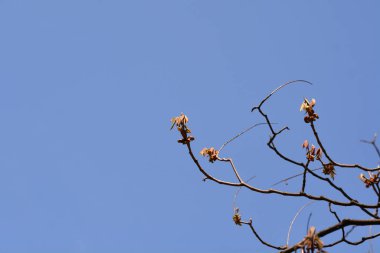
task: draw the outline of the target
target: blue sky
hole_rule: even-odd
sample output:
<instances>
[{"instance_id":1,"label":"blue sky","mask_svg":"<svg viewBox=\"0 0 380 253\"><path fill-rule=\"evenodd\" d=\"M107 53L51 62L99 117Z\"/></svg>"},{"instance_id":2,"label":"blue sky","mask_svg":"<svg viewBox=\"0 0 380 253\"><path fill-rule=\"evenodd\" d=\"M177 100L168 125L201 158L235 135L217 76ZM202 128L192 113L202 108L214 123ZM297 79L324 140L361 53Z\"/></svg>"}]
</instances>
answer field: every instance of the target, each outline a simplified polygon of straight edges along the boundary
<instances>
[{"instance_id":1,"label":"blue sky","mask_svg":"<svg viewBox=\"0 0 380 253\"><path fill-rule=\"evenodd\" d=\"M263 121L249 109L280 84L293 79L306 79L314 85L294 84L272 98L264 108L280 126L288 125L291 130L279 139L278 146L292 156L302 159L304 154L300 147L304 139L311 138L311 133L304 123L299 107L304 97L315 97L317 102L316 108L320 116L317 126L326 146L337 160L376 166L379 160L371 147L360 143L360 139L370 139L380 128L378 97L380 89L379 11L380 5L377 1L199 1L185 0L141 1L40 1L0 0L0 99L1 131L0 158L0 252L270 252L256 241L246 227L236 227L232 221L232 203L235 190L208 182L202 182L202 176L188 157L185 148L177 144L178 133L169 131L170 118L184 112L190 117L190 127L196 137L193 149L200 150L206 146L219 146L248 126ZM226 146L223 155L233 158L244 178L257 177L250 182L264 188L299 171L275 157L266 147L268 132L265 127L259 127ZM269 241L284 245L289 224L298 209L309 201L262 196L242 190L237 201L243 216L252 218L259 232ZM316 203L306 208L294 225L291 243L303 238L308 215L312 213L311 223L321 229L334 222L325 205ZM337 181L365 200L372 201L355 174L337 170ZM231 178L229 168L218 164L210 165L205 158L203 163L209 171L222 178ZM298 189L299 180L280 186L281 189ZM311 191L329 193L323 186L310 185ZM350 217L361 217L356 210L345 210ZM367 244L360 247L361 253L369 250ZM345 248L347 252L354 252L354 248Z\"/></svg>"}]
</instances>

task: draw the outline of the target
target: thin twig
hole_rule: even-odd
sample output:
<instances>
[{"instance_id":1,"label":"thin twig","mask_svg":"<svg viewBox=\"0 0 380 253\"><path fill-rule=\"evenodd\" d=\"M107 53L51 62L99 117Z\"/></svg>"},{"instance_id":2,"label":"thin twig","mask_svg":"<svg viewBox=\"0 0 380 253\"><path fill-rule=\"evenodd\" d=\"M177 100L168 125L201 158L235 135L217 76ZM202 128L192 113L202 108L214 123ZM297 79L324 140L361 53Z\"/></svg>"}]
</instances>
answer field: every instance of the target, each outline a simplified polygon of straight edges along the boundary
<instances>
[{"instance_id":1,"label":"thin twig","mask_svg":"<svg viewBox=\"0 0 380 253\"><path fill-rule=\"evenodd\" d=\"M332 165L344 168L357 168L363 171L371 172L380 171L380 167L372 168L367 168L359 164L347 164L339 163L333 160L330 156L323 144L321 140L313 122L314 121L310 122L310 125L315 138L316 138L317 142L321 149L323 153Z\"/></svg>"},{"instance_id":2,"label":"thin twig","mask_svg":"<svg viewBox=\"0 0 380 253\"><path fill-rule=\"evenodd\" d=\"M286 244L287 247L289 245L290 235L292 228L293 225L298 216L302 211L304 208L314 203L316 201L312 201L304 205L299 209L294 217L291 222L289 227L288 232Z\"/></svg>"},{"instance_id":3,"label":"thin twig","mask_svg":"<svg viewBox=\"0 0 380 253\"><path fill-rule=\"evenodd\" d=\"M264 125L268 124L266 123L257 123L241 132L223 144L219 149L219 154L220 152L225 146L239 137L249 131L257 126ZM271 124L275 124L277 123L273 123Z\"/></svg>"},{"instance_id":4,"label":"thin twig","mask_svg":"<svg viewBox=\"0 0 380 253\"><path fill-rule=\"evenodd\" d=\"M344 237L346 237L347 238L349 234L350 234L355 230L356 226L353 226L350 228L351 229L346 232Z\"/></svg>"},{"instance_id":5,"label":"thin twig","mask_svg":"<svg viewBox=\"0 0 380 253\"><path fill-rule=\"evenodd\" d=\"M380 151L376 143L377 137L377 133L375 133L373 139L371 141L365 140L361 140L361 142L369 144L371 144L374 148L377 153L377 154L380 159Z\"/></svg>"},{"instance_id":6,"label":"thin twig","mask_svg":"<svg viewBox=\"0 0 380 253\"><path fill-rule=\"evenodd\" d=\"M252 177L245 182L241 177L231 158L219 158L216 154L216 159L209 158L211 162L217 161L226 162L230 164L238 182L233 182L221 180L210 175L201 165L196 158L189 143L194 140L194 137L188 136L189 130L186 125L188 119L184 117L178 119L173 123L172 128L176 123L183 138L178 142L186 145L191 158L203 175L205 176L204 181L209 180L213 181L219 184L237 187L233 202L233 207L236 211L236 201L240 190L244 187L254 192L265 194L272 194L290 197L304 197L313 200L300 208L291 222L288 232L286 246L275 246L263 240L257 233L252 224L252 220L246 221L242 221L239 223L248 225L254 234L261 243L269 247L279 250L284 253L296 251L300 248L305 247L306 237L295 245L288 247L291 231L294 223L301 212L309 205L317 201L328 202L330 212L334 215L338 222L314 235L318 237L323 237L340 230L343 232L341 238L329 244L325 244L324 248L331 247L341 243L353 245L358 245L366 241L380 236L380 233L374 234L364 237L357 241L351 241L347 240L347 236L358 226L369 226L371 230L373 225L380 225L380 219L378 215L378 210L380 206L380 189L378 181L371 182L371 186L377 197L377 204L367 204L359 201L353 198L341 187L335 184L330 178L321 176L314 171L324 168L310 169L309 167L310 159L305 163L301 161L297 161L281 152L275 145L275 141L282 132L290 128L284 127L278 131L273 128L274 123L271 122L268 115L263 111L262 106L270 97L281 89L292 83L301 82L311 84L310 82L303 80L295 80L283 84L276 88L255 107L251 111L257 110L261 116L265 119L265 123L256 124L246 129L223 144L220 148L218 154L228 144L255 127L261 125L267 125L270 132L270 137L267 146L274 151L275 154L286 162L302 167L303 172L282 180L271 186L274 186L297 177L303 175L301 192L294 192L282 191L271 189L261 189L247 183L254 177ZM334 198L328 198L322 195L312 195L307 192L306 186L309 175L306 179L307 172L318 180L326 182L328 187L339 192L345 199L344 202ZM349 164L337 163L327 151L318 133L314 123L315 117L309 122L313 134L325 158L329 161L329 165L342 168L350 168L370 172L377 172L379 176L380 167L372 168L368 168L358 164ZM358 207L365 213L369 215L372 219L361 220L345 219L341 220L336 212L331 209L332 205L341 206L354 206ZM372 145L380 158L380 151L376 144L376 138L376 133L372 141L361 140L361 141ZM307 223L308 228L312 213L310 213ZM345 227L352 227L349 231L345 233ZM319 156L319 159L322 165L326 165ZM372 180L372 173L369 178ZM315 114L317 119L319 116Z\"/></svg>"},{"instance_id":7,"label":"thin twig","mask_svg":"<svg viewBox=\"0 0 380 253\"><path fill-rule=\"evenodd\" d=\"M297 174L282 180L275 183L276 184L271 185L271 187L275 186L283 182L286 182L290 180L300 176L303 175L303 171L302 173ZM313 171L321 170L324 168L322 167L314 169L310 170Z\"/></svg>"},{"instance_id":8,"label":"thin twig","mask_svg":"<svg viewBox=\"0 0 380 253\"><path fill-rule=\"evenodd\" d=\"M286 247L284 246L275 246L271 244L268 243L261 238L254 228L252 224L252 220L251 218L249 222L242 221L241 223L244 224L248 225L255 236L262 244L275 249L280 250L286 249Z\"/></svg>"},{"instance_id":9,"label":"thin twig","mask_svg":"<svg viewBox=\"0 0 380 253\"><path fill-rule=\"evenodd\" d=\"M308 217L306 228L306 235L309 230L309 227L312 215L312 213L311 211Z\"/></svg>"},{"instance_id":10,"label":"thin twig","mask_svg":"<svg viewBox=\"0 0 380 253\"><path fill-rule=\"evenodd\" d=\"M231 158L218 158L219 161L228 162L229 162L236 176L240 183L244 183L244 182L240 176Z\"/></svg>"},{"instance_id":11,"label":"thin twig","mask_svg":"<svg viewBox=\"0 0 380 253\"><path fill-rule=\"evenodd\" d=\"M306 83L312 85L312 83L308 81L304 80L292 80L294 81L290 81L285 83L278 87L274 90L264 99L263 99L259 105L260 106L254 107L250 110L253 111L260 108L265 102L267 100L274 94L281 89L288 85L292 83L301 82Z\"/></svg>"},{"instance_id":12,"label":"thin twig","mask_svg":"<svg viewBox=\"0 0 380 253\"><path fill-rule=\"evenodd\" d=\"M240 192L240 191L242 188L243 187L239 187L236 191L234 195L233 202L233 210L237 209L236 208L236 203L237 197ZM247 183L251 180L255 178L257 176L253 176L251 177L246 181Z\"/></svg>"},{"instance_id":13,"label":"thin twig","mask_svg":"<svg viewBox=\"0 0 380 253\"><path fill-rule=\"evenodd\" d=\"M347 226L351 226L354 225L359 226L380 225L380 219L370 220L359 220L345 219L340 222L336 224L317 233L317 237L321 238L338 230ZM336 242L332 244L330 244L324 245L325 248L334 246L339 243L344 242L345 242L351 245L358 245L362 243L367 240L375 238L379 236L380 236L380 233L379 233L372 236L364 237L359 241L355 242L351 242L343 239L341 239ZM283 251L280 252L282 253L288 253L296 251L300 246L303 241L301 241Z\"/></svg>"},{"instance_id":14,"label":"thin twig","mask_svg":"<svg viewBox=\"0 0 380 253\"><path fill-rule=\"evenodd\" d=\"M308 165L309 167L310 160L308 160L304 167L304 171L303 176L302 185L301 192L304 192L305 191L306 183L306 176L308 169Z\"/></svg>"}]
</instances>

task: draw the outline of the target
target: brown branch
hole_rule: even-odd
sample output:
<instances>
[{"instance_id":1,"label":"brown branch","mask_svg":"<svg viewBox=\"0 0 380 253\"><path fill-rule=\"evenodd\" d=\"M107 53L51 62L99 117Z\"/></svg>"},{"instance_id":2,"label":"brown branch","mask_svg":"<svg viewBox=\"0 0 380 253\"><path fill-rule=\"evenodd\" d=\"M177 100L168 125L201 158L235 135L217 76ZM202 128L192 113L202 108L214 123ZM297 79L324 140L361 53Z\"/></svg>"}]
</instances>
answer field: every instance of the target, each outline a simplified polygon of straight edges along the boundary
<instances>
[{"instance_id":1,"label":"brown branch","mask_svg":"<svg viewBox=\"0 0 380 253\"><path fill-rule=\"evenodd\" d=\"M342 221L336 224L317 233L317 237L321 238L336 231L348 226L353 226L351 225L359 226L380 225L380 219L366 220L343 219ZM283 253L290 253L295 251L300 248L300 244L301 246L303 242L303 240L296 244L291 247L290 247L283 251L280 252ZM357 245L369 239L372 239L380 235L380 233L372 236L364 237L363 237L361 241L352 243L352 245ZM330 247L334 245L332 245L327 245L324 247ZM344 241L346 240L342 240L342 242ZM341 241L340 239L339 242Z\"/></svg>"},{"instance_id":2,"label":"brown branch","mask_svg":"<svg viewBox=\"0 0 380 253\"><path fill-rule=\"evenodd\" d=\"M324 201L328 203L330 202L335 205L342 206L356 206L366 208L376 208L380 207L380 204L374 205L364 204L354 201L347 202L343 202L335 200L322 196L316 196L305 193L298 193L288 192L271 189L265 190L254 187L250 185L245 182L240 178L241 182L240 183L236 183L220 180L212 176L206 172L195 157L192 151L190 143L186 144L190 155L192 159L197 166L201 173L205 175L206 178L219 184L231 186L236 187L244 187L258 193L267 194L275 194L285 196L300 197L304 197L313 200Z\"/></svg>"},{"instance_id":3,"label":"brown branch","mask_svg":"<svg viewBox=\"0 0 380 253\"><path fill-rule=\"evenodd\" d=\"M325 178L320 176L313 171L307 168L307 170L310 174L319 179L323 181L328 182L329 185L339 192L346 198L350 201L359 203L359 201L351 197L345 192L343 188L339 187L332 182L329 178ZM368 215L374 218L379 218L377 215L377 213L373 214L367 210L363 207L359 205L357 206L362 209L362 211L366 213ZM378 204L379 206L379 201ZM328 203L331 204L333 203ZM376 210L378 209L377 207Z\"/></svg>"},{"instance_id":4,"label":"brown branch","mask_svg":"<svg viewBox=\"0 0 380 253\"><path fill-rule=\"evenodd\" d=\"M308 166L310 162L309 160L308 160L304 167L303 178L301 192L304 192L305 191L306 183L306 175L308 171Z\"/></svg>"},{"instance_id":5,"label":"brown branch","mask_svg":"<svg viewBox=\"0 0 380 253\"><path fill-rule=\"evenodd\" d=\"M244 182L240 176L231 158L218 158L219 161L228 162L230 163L231 167L232 167L235 174L240 183L243 183Z\"/></svg>"},{"instance_id":6,"label":"brown branch","mask_svg":"<svg viewBox=\"0 0 380 253\"><path fill-rule=\"evenodd\" d=\"M252 224L252 220L251 218L249 222L242 221L241 224L245 224L248 225L255 236L262 244L267 246L278 250L282 250L286 249L286 246L275 246L263 240L259 235L254 228Z\"/></svg>"},{"instance_id":7,"label":"brown branch","mask_svg":"<svg viewBox=\"0 0 380 253\"><path fill-rule=\"evenodd\" d=\"M364 220L347 219L343 219L342 221L336 224L317 233L318 236L321 237L325 236L334 232L342 228L349 226L363 226L376 225L380 225L380 219Z\"/></svg>"},{"instance_id":8,"label":"brown branch","mask_svg":"<svg viewBox=\"0 0 380 253\"><path fill-rule=\"evenodd\" d=\"M346 164L335 162L329 155L321 141L317 131L316 130L313 120L310 124L313 133L316 139L318 144L322 150L323 153L329 161L331 163L335 166L341 167L344 168L357 168L363 171L372 172L376 171L380 171L380 169L379 167L373 168L367 168L361 165L357 164Z\"/></svg>"},{"instance_id":9,"label":"brown branch","mask_svg":"<svg viewBox=\"0 0 380 253\"><path fill-rule=\"evenodd\" d=\"M212 176L206 172L200 164L199 162L194 155L191 148L190 143L191 142L185 144L187 145L188 151L193 161L197 166L201 173L205 175L207 179L211 180L219 184L233 186L237 187L242 186L244 186L240 183L236 183L220 180Z\"/></svg>"},{"instance_id":10,"label":"brown branch","mask_svg":"<svg viewBox=\"0 0 380 253\"><path fill-rule=\"evenodd\" d=\"M209 180L213 181L219 184L242 188L242 186L254 192L262 194L272 194L290 197L303 197L311 200L324 202L328 203L330 213L334 215L338 223L315 234L315 227L310 228L307 236L301 241L291 247L285 246L276 246L265 241L261 238L253 227L252 220L244 221L234 219L235 223L239 225L243 224L248 225L255 236L263 245L279 250L283 253L296 251L300 248L313 250L314 246L321 250L323 243L318 239L341 229L342 237L338 240L329 244L324 245L324 248L335 246L340 243L344 243L352 245L358 245L366 241L380 236L380 233L364 237L357 241L351 241L347 240L347 236L353 229L346 233L344 228L348 226L367 226L380 225L380 219L378 215L378 211L380 206L380 182L377 177L380 176L380 167L372 168L368 168L358 164L347 164L335 162L326 149L316 129L314 121L320 117L314 112L313 107L316 104L314 98L310 103L306 98L300 109L306 109L308 116L305 117L305 122L309 123L313 134L320 148L317 152L316 159L320 161L323 167L313 170L309 168L309 163L315 159L314 153L307 157L307 163L297 161L281 152L275 145L275 141L278 135L290 128L284 127L278 131L274 129L273 125L268 116L262 109L263 104L274 94L286 86L293 83L300 82L311 84L310 82L303 80L294 80L286 83L278 87L260 102L258 106L253 107L251 111L257 110L261 116L265 119L265 123L256 124L245 130L223 144L219 150L212 148L202 150L201 155L209 155L209 161L213 162L217 161L229 163L236 177L237 182L224 181L213 176L204 169L196 158L193 152L190 143L195 139L187 134L191 132L187 127L188 118L184 115L172 119L172 129L176 124L183 138L178 142L186 145L191 158L203 175L205 176L204 181ZM261 189L249 184L242 179L231 158L221 158L217 155L226 145L253 128L266 123L270 132L270 137L267 145L275 154L286 162L302 167L304 172L278 182L280 183L302 175L302 186L300 192L295 192L281 191L274 189ZM377 197L377 204L368 204L360 202L352 197L341 187L337 185L329 178L318 175L315 171L327 167L324 167L331 164L332 172L326 172L329 167L322 172L333 177L335 175L334 166L344 168L352 168L370 172L379 172L375 175L370 174L370 180L361 174L362 179L368 188L371 186ZM322 196L318 196L310 194L305 191L307 182L307 175L308 173L317 179L325 182L333 189L339 192L346 200L343 201ZM358 207L365 213L374 219L367 220L345 219L341 220L336 212L332 209L332 205L341 206L354 206ZM372 141L361 141L373 145L380 158L380 151L376 144L376 134ZM321 158L322 153L330 163L324 164ZM289 228L288 238L290 233L291 227ZM371 209L375 209L373 214Z\"/></svg>"},{"instance_id":11,"label":"brown branch","mask_svg":"<svg viewBox=\"0 0 380 253\"><path fill-rule=\"evenodd\" d=\"M237 187L244 187L258 193L267 194L275 194L284 196L301 197L305 197L312 200L325 201L332 204L340 206L356 206L364 208L376 208L380 207L380 204L375 205L363 204L353 200L349 202L343 202L335 200L322 196L314 196L303 192L297 193L288 192L271 189L265 190L254 187L243 181L239 176L238 178L240 183L234 183L220 180L213 177L206 172L199 163L197 159L195 158L191 149L190 142L187 145L190 154L193 160L196 164L200 171L205 175L207 179L214 181L220 184L232 186ZM238 172L234 166L233 166L234 171Z\"/></svg>"},{"instance_id":12,"label":"brown branch","mask_svg":"<svg viewBox=\"0 0 380 253\"><path fill-rule=\"evenodd\" d=\"M332 205L333 204L329 203L329 210L334 216L338 222L341 222L341 220L338 215L336 211L332 210ZM346 234L344 228L344 227L341 228L342 232L342 238L345 239Z\"/></svg>"},{"instance_id":13,"label":"brown branch","mask_svg":"<svg viewBox=\"0 0 380 253\"><path fill-rule=\"evenodd\" d=\"M294 81L290 81L278 87L269 94L266 98L262 100L260 104L257 106L252 108L251 111L253 111L260 108L271 96L281 89L288 85L292 83L301 82L306 83L312 85L312 83L308 81L304 80L292 80Z\"/></svg>"}]
</instances>

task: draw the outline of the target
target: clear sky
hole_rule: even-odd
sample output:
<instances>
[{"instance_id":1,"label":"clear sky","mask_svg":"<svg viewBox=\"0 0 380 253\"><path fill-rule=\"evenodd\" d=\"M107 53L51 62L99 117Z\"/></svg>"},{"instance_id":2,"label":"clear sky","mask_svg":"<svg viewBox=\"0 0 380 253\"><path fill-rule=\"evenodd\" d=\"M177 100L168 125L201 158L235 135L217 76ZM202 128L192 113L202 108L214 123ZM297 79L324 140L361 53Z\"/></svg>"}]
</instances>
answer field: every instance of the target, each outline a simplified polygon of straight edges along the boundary
<instances>
[{"instance_id":1,"label":"clear sky","mask_svg":"<svg viewBox=\"0 0 380 253\"><path fill-rule=\"evenodd\" d=\"M294 84L272 98L265 108L279 127L287 125L292 129L278 140L279 147L293 157L304 159L303 139L313 139L298 109L304 97L317 98L316 109L320 116L317 126L325 144L335 158L343 162L358 162L375 167L379 160L371 146L360 143L359 139L369 139L380 130L379 108L380 78L380 4L377 0L355 1L215 1L177 0L147 1L86 0L44 1L0 0L0 252L14 253L29 252L47 253L106 252L271 252L257 241L246 227L236 227L231 220L234 190L209 182L202 182L202 176L188 157L185 147L177 144L178 133L170 130L170 118L182 112L187 114L195 137L194 148L197 152L206 146L219 146L245 128L263 120L249 110L277 86L289 80L306 79L314 85ZM223 156L232 157L244 178L256 176L250 183L264 188L299 171L278 159L266 148L269 133L265 127L259 127L229 144L223 151ZM274 243L285 244L288 227L297 210L309 201L266 197L242 190L237 201L244 219L252 216L255 226L265 239ZM325 205L315 203L305 209L294 224L291 243L301 240L305 234L307 217L312 213L311 224L321 230L334 222ZM354 173L344 178L345 171L337 171L337 181L369 202L373 200ZM222 178L232 178L230 169L217 163L212 165L200 159L210 172ZM281 189L299 189L300 182L296 180L277 186ZM319 194L330 194L324 187L310 185L309 189ZM359 249L347 248L345 252L366 252L370 246L366 244ZM347 212L350 217L362 217L355 209ZM379 239L374 243L375 251L380 251Z\"/></svg>"}]
</instances>

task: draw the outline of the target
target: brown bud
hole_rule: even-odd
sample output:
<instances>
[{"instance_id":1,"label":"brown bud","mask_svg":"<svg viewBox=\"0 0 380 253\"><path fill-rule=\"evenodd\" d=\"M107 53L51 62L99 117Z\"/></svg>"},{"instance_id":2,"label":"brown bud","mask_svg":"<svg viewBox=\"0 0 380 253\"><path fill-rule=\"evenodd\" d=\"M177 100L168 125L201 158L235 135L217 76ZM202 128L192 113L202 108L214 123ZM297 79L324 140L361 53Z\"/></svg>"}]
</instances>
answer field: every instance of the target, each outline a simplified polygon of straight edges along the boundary
<instances>
[{"instance_id":1,"label":"brown bud","mask_svg":"<svg viewBox=\"0 0 380 253\"><path fill-rule=\"evenodd\" d=\"M322 152L321 148L318 148L316 152L316 159L319 160L320 160L322 156Z\"/></svg>"},{"instance_id":2,"label":"brown bud","mask_svg":"<svg viewBox=\"0 0 380 253\"><path fill-rule=\"evenodd\" d=\"M312 155L308 152L306 156L308 160L313 162L314 160L314 155Z\"/></svg>"},{"instance_id":3,"label":"brown bud","mask_svg":"<svg viewBox=\"0 0 380 253\"><path fill-rule=\"evenodd\" d=\"M309 154L315 155L315 147L316 146L312 145L309 152L311 153Z\"/></svg>"}]
</instances>

